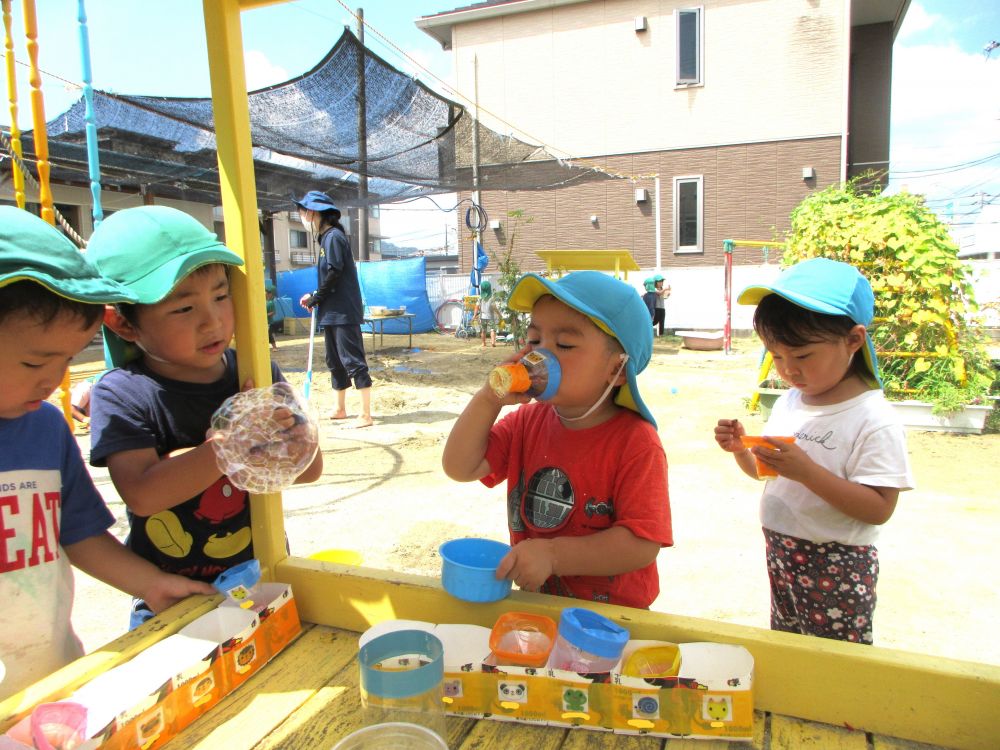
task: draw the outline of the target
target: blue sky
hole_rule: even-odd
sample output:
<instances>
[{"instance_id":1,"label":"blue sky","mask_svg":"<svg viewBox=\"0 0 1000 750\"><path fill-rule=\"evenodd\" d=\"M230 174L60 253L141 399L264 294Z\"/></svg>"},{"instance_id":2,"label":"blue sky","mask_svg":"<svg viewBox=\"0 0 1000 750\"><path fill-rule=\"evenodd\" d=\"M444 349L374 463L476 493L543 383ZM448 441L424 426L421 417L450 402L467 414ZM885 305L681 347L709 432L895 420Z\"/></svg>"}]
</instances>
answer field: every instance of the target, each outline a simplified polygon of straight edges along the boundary
<instances>
[{"instance_id":1,"label":"blue sky","mask_svg":"<svg viewBox=\"0 0 1000 750\"><path fill-rule=\"evenodd\" d=\"M990 40L1000 40L1000 3L995 0L913 0L895 45L891 137L891 188L927 194L929 205L955 221L957 235L968 231L978 216L979 203L1000 207L1000 48L988 60L981 51ZM307 71L323 57L346 25L356 25L348 10L363 6L367 22L399 49L370 30L365 34L368 47L394 65L447 94L444 85L452 83L450 54L412 24L416 17L470 4L443 0L358 0L342 4L337 0L299 0L293 3L245 12L242 17L248 81L252 88L273 84ZM200 0L88 0L87 5L95 87L108 91L173 96L208 96L209 83ZM39 67L53 75L42 78L48 120L79 97L79 89L60 80L81 81L76 0L36 0L40 29ZM439 212L428 200L408 206L422 210L382 210L383 233L398 244L428 247L440 244L445 225L453 223L453 215ZM19 65L20 127L31 128L26 70ZM21 3L14 2L16 58L27 61L21 29ZM7 106L0 107L0 125L10 123Z\"/></svg>"}]
</instances>

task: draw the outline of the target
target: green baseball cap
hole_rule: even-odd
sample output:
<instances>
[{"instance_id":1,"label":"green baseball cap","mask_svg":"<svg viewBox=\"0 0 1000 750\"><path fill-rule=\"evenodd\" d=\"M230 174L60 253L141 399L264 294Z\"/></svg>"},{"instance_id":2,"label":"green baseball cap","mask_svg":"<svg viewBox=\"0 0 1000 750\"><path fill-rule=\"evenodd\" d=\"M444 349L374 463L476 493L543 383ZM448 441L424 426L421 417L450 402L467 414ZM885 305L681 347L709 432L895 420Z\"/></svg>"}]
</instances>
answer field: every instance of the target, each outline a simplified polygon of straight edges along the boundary
<instances>
[{"instance_id":1,"label":"green baseball cap","mask_svg":"<svg viewBox=\"0 0 1000 750\"><path fill-rule=\"evenodd\" d=\"M191 216L177 209L165 206L141 206L118 211L103 221L95 230L88 244L88 256L102 274L122 284L135 295L133 301L140 304L155 304L166 298L178 284L199 267L215 263L237 266L243 265L243 259L219 241L216 235ZM113 366L120 366L139 355L136 346L120 338L105 325L104 334L107 358Z\"/></svg>"},{"instance_id":2,"label":"green baseball cap","mask_svg":"<svg viewBox=\"0 0 1000 750\"><path fill-rule=\"evenodd\" d=\"M242 258L230 250L211 232L191 216L177 209L165 206L141 206L118 211L102 222L95 230L88 244L88 256L102 274L128 287L136 296L139 304L155 304L168 296L177 284L199 267L213 263L242 266Z\"/></svg>"},{"instance_id":3,"label":"green baseball cap","mask_svg":"<svg viewBox=\"0 0 1000 750\"><path fill-rule=\"evenodd\" d=\"M71 241L54 227L28 211L11 206L0 206L0 287L21 281L31 281L39 284L55 294L78 302L98 304L136 301L135 295L120 284L101 275L97 269Z\"/></svg>"}]
</instances>

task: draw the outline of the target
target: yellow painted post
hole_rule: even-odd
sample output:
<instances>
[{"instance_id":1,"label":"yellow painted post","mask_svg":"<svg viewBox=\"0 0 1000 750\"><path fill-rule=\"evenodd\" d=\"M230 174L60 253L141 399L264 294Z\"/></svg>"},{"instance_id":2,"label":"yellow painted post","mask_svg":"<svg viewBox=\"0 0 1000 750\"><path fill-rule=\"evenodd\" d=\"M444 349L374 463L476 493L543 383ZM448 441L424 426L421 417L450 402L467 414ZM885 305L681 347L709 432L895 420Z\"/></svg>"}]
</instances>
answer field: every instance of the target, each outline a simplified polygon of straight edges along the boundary
<instances>
[{"instance_id":1,"label":"yellow painted post","mask_svg":"<svg viewBox=\"0 0 1000 750\"><path fill-rule=\"evenodd\" d=\"M24 23L29 64L30 99L32 114L33 134L39 185L39 200L41 207L41 217L55 227L55 215L50 183L50 164L48 154L47 134L41 76L38 61L38 31L34 0L23 0ZM71 410L70 378L68 367L60 384L60 399L64 417L72 431L73 425ZM24 205L22 177L22 201L20 205ZM13 85L13 76L8 87ZM14 173L19 175L19 170L15 169Z\"/></svg>"},{"instance_id":2,"label":"yellow painted post","mask_svg":"<svg viewBox=\"0 0 1000 750\"><path fill-rule=\"evenodd\" d=\"M55 225L55 218L50 183L50 166L48 152L47 135L41 77L38 62L38 31L34 0L23 0L24 23L29 63L30 102L32 111L33 133L40 194L39 199L41 206L41 217L50 224Z\"/></svg>"},{"instance_id":3,"label":"yellow painted post","mask_svg":"<svg viewBox=\"0 0 1000 750\"><path fill-rule=\"evenodd\" d=\"M25 205L24 178L21 168L20 161L23 156L21 140L21 134L18 124L18 103L16 79L16 67L12 29L11 0L2 0L2 11L5 34L5 60L8 85L7 89L11 124L10 128L11 150L14 156L12 164L13 187L16 205L23 209Z\"/></svg>"},{"instance_id":4,"label":"yellow painted post","mask_svg":"<svg viewBox=\"0 0 1000 750\"><path fill-rule=\"evenodd\" d=\"M245 266L232 274L232 288L236 311L236 335L240 383L252 378L256 388L271 385L270 359L268 354L262 256L259 230L247 91L244 64L239 0L203 0L203 7L217 140L220 185L225 224L227 246L244 258ZM251 524L255 555L260 561L266 577L271 577L275 565L286 556L284 529L280 493L251 497Z\"/></svg>"}]
</instances>

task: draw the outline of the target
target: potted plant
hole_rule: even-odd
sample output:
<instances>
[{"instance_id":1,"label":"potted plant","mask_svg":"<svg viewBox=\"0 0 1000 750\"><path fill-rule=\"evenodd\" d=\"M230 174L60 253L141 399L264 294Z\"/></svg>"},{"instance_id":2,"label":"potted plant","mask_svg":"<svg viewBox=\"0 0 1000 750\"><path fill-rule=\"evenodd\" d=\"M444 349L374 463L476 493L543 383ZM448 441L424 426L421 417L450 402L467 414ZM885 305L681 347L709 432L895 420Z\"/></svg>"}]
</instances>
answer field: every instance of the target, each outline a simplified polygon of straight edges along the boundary
<instances>
[{"instance_id":1,"label":"potted plant","mask_svg":"<svg viewBox=\"0 0 1000 750\"><path fill-rule=\"evenodd\" d=\"M985 333L970 320L977 309L968 266L958 257L958 248L942 222L925 205L922 197L903 192L890 196L860 189L860 179L812 194L793 210L783 260L785 266L819 255L856 265L870 280L875 296L875 316L869 330L878 353L883 386L889 400L904 405L919 401L932 417L916 426L945 429L953 418L962 424L978 422L980 431L989 409L987 396L996 375L985 345Z\"/></svg>"},{"instance_id":2,"label":"potted plant","mask_svg":"<svg viewBox=\"0 0 1000 750\"><path fill-rule=\"evenodd\" d=\"M788 387L780 378L774 377L769 377L759 383L756 390L757 398L757 404L761 415L765 420L769 418L772 407L779 397L786 391Z\"/></svg>"}]
</instances>

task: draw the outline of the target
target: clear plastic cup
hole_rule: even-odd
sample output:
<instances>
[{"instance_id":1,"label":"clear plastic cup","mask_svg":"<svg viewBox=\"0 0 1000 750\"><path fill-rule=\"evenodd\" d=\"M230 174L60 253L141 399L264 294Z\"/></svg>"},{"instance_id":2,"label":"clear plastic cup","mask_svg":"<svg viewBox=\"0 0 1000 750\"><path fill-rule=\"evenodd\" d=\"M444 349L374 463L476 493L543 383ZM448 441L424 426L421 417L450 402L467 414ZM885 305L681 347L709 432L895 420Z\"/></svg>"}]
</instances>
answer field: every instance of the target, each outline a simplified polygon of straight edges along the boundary
<instances>
[{"instance_id":1,"label":"clear plastic cup","mask_svg":"<svg viewBox=\"0 0 1000 750\"><path fill-rule=\"evenodd\" d=\"M559 626L559 633L547 665L552 668L580 673L597 673L610 672L619 662L624 648L629 639L628 631L602 616L584 608L567 608L562 611Z\"/></svg>"},{"instance_id":2,"label":"clear plastic cup","mask_svg":"<svg viewBox=\"0 0 1000 750\"><path fill-rule=\"evenodd\" d=\"M440 737L446 736L442 683L443 677L443 645L436 636L422 630L400 630L383 634L365 643L359 651L360 685L363 712L362 721L367 726L401 723L421 726ZM379 734L373 731L370 737Z\"/></svg>"},{"instance_id":3,"label":"clear plastic cup","mask_svg":"<svg viewBox=\"0 0 1000 750\"><path fill-rule=\"evenodd\" d=\"M496 665L535 667L543 667L547 661L557 635L557 624L550 618L543 615L519 612L508 612L500 616L492 629L489 641L491 652Z\"/></svg>"},{"instance_id":4,"label":"clear plastic cup","mask_svg":"<svg viewBox=\"0 0 1000 750\"><path fill-rule=\"evenodd\" d=\"M397 722L374 725L362 728L341 739L331 750L448 750L448 745L438 734L418 724Z\"/></svg>"}]
</instances>

